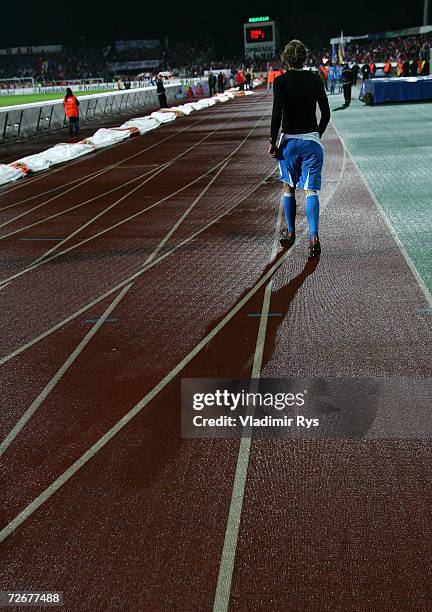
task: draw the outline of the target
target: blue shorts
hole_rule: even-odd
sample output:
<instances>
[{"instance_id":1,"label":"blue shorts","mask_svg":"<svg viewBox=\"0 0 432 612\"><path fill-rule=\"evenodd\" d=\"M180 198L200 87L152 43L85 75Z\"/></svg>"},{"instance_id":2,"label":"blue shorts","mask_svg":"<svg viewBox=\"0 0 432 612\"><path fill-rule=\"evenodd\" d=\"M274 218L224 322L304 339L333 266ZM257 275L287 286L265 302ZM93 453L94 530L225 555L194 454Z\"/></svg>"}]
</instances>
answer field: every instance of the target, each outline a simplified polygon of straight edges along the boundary
<instances>
[{"instance_id":1,"label":"blue shorts","mask_svg":"<svg viewBox=\"0 0 432 612\"><path fill-rule=\"evenodd\" d=\"M304 189L317 190L321 190L321 177L324 157L322 146L315 141L296 138L290 138L282 144L283 159L279 159L280 179L282 182L287 183L292 187L298 187Z\"/></svg>"}]
</instances>

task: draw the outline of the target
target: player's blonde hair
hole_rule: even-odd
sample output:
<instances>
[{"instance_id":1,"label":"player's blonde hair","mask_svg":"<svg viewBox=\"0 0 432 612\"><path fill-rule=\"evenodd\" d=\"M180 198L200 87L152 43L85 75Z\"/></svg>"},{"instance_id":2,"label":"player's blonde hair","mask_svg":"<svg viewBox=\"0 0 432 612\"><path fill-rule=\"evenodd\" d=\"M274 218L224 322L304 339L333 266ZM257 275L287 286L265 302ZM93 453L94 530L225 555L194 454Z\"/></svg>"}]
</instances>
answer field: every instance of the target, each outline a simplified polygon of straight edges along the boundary
<instances>
[{"instance_id":1,"label":"player's blonde hair","mask_svg":"<svg viewBox=\"0 0 432 612\"><path fill-rule=\"evenodd\" d=\"M289 67L296 68L303 68L306 58L307 54L307 50L303 42L299 40L295 39L289 42L285 47L281 57L283 61L287 63Z\"/></svg>"}]
</instances>

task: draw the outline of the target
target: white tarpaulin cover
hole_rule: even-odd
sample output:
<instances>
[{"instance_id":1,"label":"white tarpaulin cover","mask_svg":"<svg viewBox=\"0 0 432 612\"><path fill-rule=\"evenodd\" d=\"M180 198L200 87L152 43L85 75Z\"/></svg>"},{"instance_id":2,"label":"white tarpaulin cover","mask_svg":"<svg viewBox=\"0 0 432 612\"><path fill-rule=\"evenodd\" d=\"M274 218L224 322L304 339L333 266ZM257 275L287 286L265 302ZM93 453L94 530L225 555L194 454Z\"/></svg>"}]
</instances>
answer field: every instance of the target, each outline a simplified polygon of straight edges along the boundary
<instances>
[{"instance_id":1,"label":"white tarpaulin cover","mask_svg":"<svg viewBox=\"0 0 432 612\"><path fill-rule=\"evenodd\" d=\"M73 144L62 143L56 145L49 149L40 153L25 157L20 159L17 163L24 164L30 172L36 172L48 169L52 165L71 160L94 151L95 147L90 144L77 143Z\"/></svg>"},{"instance_id":2,"label":"white tarpaulin cover","mask_svg":"<svg viewBox=\"0 0 432 612\"><path fill-rule=\"evenodd\" d=\"M220 94L214 98L216 99L216 100L221 102L225 102L229 101L230 97L228 95Z\"/></svg>"},{"instance_id":3,"label":"white tarpaulin cover","mask_svg":"<svg viewBox=\"0 0 432 612\"><path fill-rule=\"evenodd\" d=\"M211 98L206 98L168 109L154 112L147 116L127 121L118 128L102 128L96 131L94 135L79 142L71 144L65 143L58 144L40 153L25 157L11 164L0 164L0 185L15 181L30 172L37 172L48 169L52 165L63 163L105 147L114 145L134 135L143 134L156 128L163 123L173 122L177 116L188 115L193 111L198 111L214 105L218 102L226 102L236 96L229 91L223 94L219 94ZM253 91L245 91L245 95L252 95Z\"/></svg>"},{"instance_id":4,"label":"white tarpaulin cover","mask_svg":"<svg viewBox=\"0 0 432 612\"><path fill-rule=\"evenodd\" d=\"M155 119L161 123L167 123L175 120L177 115L173 112L161 112L157 111L152 113L151 112L151 117Z\"/></svg>"},{"instance_id":5,"label":"white tarpaulin cover","mask_svg":"<svg viewBox=\"0 0 432 612\"><path fill-rule=\"evenodd\" d=\"M16 168L11 165L0 164L0 185L6 184L6 183L15 181L20 178L24 176L25 172L23 170Z\"/></svg>"},{"instance_id":6,"label":"white tarpaulin cover","mask_svg":"<svg viewBox=\"0 0 432 612\"><path fill-rule=\"evenodd\" d=\"M122 129L116 128L101 128L97 130L93 136L84 140L83 142L94 146L98 149L115 144L130 137L132 133L131 130L134 128L126 128Z\"/></svg>"},{"instance_id":7,"label":"white tarpaulin cover","mask_svg":"<svg viewBox=\"0 0 432 612\"><path fill-rule=\"evenodd\" d=\"M187 104L183 105L179 105L178 107L175 107L185 115L188 115L192 113L193 112L193 108L191 104Z\"/></svg>"},{"instance_id":8,"label":"white tarpaulin cover","mask_svg":"<svg viewBox=\"0 0 432 612\"><path fill-rule=\"evenodd\" d=\"M157 128L161 123L154 118L149 116L144 116L146 117L137 118L130 120L126 122L119 127L124 128L137 128L142 136L144 134L147 132Z\"/></svg>"}]
</instances>

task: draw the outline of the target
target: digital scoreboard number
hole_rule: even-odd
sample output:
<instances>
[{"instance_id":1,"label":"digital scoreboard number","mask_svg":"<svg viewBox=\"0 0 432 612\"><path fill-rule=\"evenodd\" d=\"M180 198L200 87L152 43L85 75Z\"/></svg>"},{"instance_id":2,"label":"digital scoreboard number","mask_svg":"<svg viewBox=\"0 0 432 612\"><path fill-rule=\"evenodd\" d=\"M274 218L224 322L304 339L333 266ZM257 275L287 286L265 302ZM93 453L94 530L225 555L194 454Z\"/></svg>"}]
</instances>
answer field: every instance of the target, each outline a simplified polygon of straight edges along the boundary
<instances>
[{"instance_id":1,"label":"digital scoreboard number","mask_svg":"<svg viewBox=\"0 0 432 612\"><path fill-rule=\"evenodd\" d=\"M255 25L250 27L246 28L246 44L263 42L266 43L273 42L274 39L273 28L271 25L260 26Z\"/></svg>"},{"instance_id":2,"label":"digital scoreboard number","mask_svg":"<svg viewBox=\"0 0 432 612\"><path fill-rule=\"evenodd\" d=\"M278 44L278 31L276 22L272 20L267 16L262 17L250 17L247 23L243 23L244 35L244 47L245 57L250 58L269 58L275 55Z\"/></svg>"}]
</instances>

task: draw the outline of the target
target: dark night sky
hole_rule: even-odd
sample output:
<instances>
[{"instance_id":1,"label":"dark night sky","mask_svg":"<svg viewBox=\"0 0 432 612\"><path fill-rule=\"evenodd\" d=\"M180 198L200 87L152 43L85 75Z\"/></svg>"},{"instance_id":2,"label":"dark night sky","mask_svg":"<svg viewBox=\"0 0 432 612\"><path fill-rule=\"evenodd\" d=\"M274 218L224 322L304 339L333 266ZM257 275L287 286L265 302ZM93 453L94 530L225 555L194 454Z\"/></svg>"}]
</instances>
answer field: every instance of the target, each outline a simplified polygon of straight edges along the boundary
<instances>
[{"instance_id":1,"label":"dark night sky","mask_svg":"<svg viewBox=\"0 0 432 612\"><path fill-rule=\"evenodd\" d=\"M242 51L242 24L248 16L268 15L279 20L281 43L294 37L301 38L308 46L325 45L331 36L338 35L342 27L346 36L421 25L424 0L367 0L363 3L338 0L325 3L318 0L300 1L287 0L247 1L235 2L224 0L212 3L194 0L180 0L175 3L144 1L124 4L124 11L113 12L111 3L95 0L87 2L67 3L49 0L38 2L34 0L20 0L19 5L19 15L4 6L0 27L0 47L44 43L63 43L78 42L81 36L88 42L109 42L121 38L139 38L197 32L207 32L214 36L219 55Z\"/></svg>"}]
</instances>

